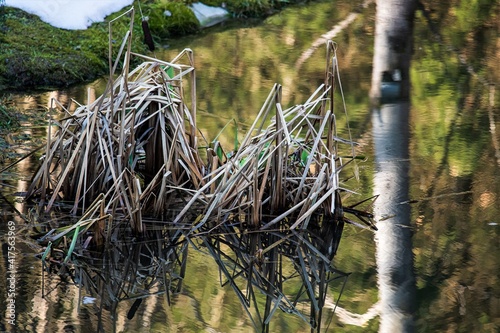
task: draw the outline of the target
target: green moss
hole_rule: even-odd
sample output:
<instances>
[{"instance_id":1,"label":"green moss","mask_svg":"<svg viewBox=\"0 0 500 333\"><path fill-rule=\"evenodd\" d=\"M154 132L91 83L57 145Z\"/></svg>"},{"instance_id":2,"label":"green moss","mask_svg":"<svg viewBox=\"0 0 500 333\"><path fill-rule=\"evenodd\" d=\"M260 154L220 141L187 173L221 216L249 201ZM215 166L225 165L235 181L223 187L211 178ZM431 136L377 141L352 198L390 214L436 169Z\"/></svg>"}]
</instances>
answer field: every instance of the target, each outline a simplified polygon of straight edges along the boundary
<instances>
[{"instance_id":1,"label":"green moss","mask_svg":"<svg viewBox=\"0 0 500 333\"><path fill-rule=\"evenodd\" d=\"M2 7L0 13L0 89L25 89L62 87L91 80L108 73L108 22L130 8L125 9L108 17L107 22L97 23L85 30L67 30L56 28L41 21L38 17L12 7ZM140 4L143 14L149 17L149 26L155 41L196 33L200 28L198 21L188 6L193 0L142 0ZM214 6L225 6L234 17L264 17L288 3L297 3L303 0L284 1L280 0L208 0L203 3ZM141 25L141 15L138 2L136 2L132 46L132 50L138 53L147 53ZM123 17L112 23L113 59L125 34L129 27L129 19Z\"/></svg>"},{"instance_id":2,"label":"green moss","mask_svg":"<svg viewBox=\"0 0 500 333\"><path fill-rule=\"evenodd\" d=\"M5 8L3 33L0 38L0 88L27 89L37 87L61 87L93 79L105 73L107 69L108 47L108 36L106 24L96 24L87 30L73 31L55 28L41 21L38 17L13 8ZM122 37L126 29L127 22L117 24L117 35L121 32ZM135 47L142 50L143 46L141 40L135 40Z\"/></svg>"},{"instance_id":3,"label":"green moss","mask_svg":"<svg viewBox=\"0 0 500 333\"><path fill-rule=\"evenodd\" d=\"M161 1L150 6L147 12L149 19L149 25L152 33L160 38L177 37L194 33L199 30L200 26L199 23L194 14L184 3L167 1Z\"/></svg>"}]
</instances>

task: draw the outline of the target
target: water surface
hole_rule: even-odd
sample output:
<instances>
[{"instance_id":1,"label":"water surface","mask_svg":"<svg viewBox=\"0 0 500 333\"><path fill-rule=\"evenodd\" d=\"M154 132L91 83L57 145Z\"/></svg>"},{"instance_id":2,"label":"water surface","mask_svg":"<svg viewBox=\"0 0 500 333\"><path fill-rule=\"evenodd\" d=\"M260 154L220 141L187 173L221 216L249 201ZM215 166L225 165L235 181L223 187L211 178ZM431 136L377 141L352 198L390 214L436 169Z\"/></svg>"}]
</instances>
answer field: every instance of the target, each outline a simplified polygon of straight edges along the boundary
<instances>
[{"instance_id":1,"label":"water surface","mask_svg":"<svg viewBox=\"0 0 500 333\"><path fill-rule=\"evenodd\" d=\"M415 311L415 331L420 332L497 332L500 327L499 239L500 223L500 128L498 48L499 34L498 4L487 0L479 10L457 3L434 5L432 15L433 31L424 15L418 12L415 24L415 48L411 70L411 100L402 108L398 103L386 104L372 111L368 99L373 52L374 6L363 9L349 25L335 36L342 87L352 136L360 145L359 152L367 157L359 166L359 183L349 181L349 187L364 197L379 194L386 199L375 206L380 218L392 214L403 218L409 238L398 243L399 233L384 230L379 235L347 225L335 262L336 268L351 273L334 316L329 309L325 317L327 331L377 332L384 312L383 293L394 286L385 286L380 261L377 257L377 242L392 242L413 254L413 271L402 277L403 281L414 281L416 286ZM233 145L235 135L241 135L252 122L275 82L283 85L283 106L290 106L304 102L323 80L326 53L324 45L308 51L317 39L358 9L360 2L315 3L288 9L256 25L213 29L199 36L168 42L169 47L156 53L157 58L169 60L186 47L193 48L197 72L198 124L208 141L214 139L225 124L235 118L239 131L231 125L219 138L225 146ZM20 214L28 214L27 207L21 204L14 193L24 191L40 155L35 154L0 175L2 221L16 221L18 278L17 332L71 331L80 332L96 331L96 303L78 305L78 288L55 277L45 280L45 299L41 292L42 271L40 261L33 255L42 251L35 243L22 239L28 228ZM164 296L150 297L143 302L132 320L125 319L131 303L120 304L117 318L103 317L107 331L132 332L140 331L185 332L253 332L252 326L232 289L219 287L218 267L208 255L191 251L184 290L167 306ZM52 96L66 103L72 98L86 104L88 90L98 95L104 88L103 81L62 91L14 97L19 107L29 111L47 107ZM303 320L277 311L271 325L272 332L309 332ZM27 123L14 139L20 154L46 134L47 128ZM339 85L335 105L340 135L349 135ZM391 196L385 182L397 184L394 190L407 193L406 197ZM331 295L337 298L341 285L332 283ZM390 264L401 258L385 255L383 263ZM403 169L383 169L396 160ZM383 205L388 203L400 207L393 213ZM7 235L7 223L1 223L0 234ZM2 295L6 292L6 281L0 280ZM0 304L0 312L7 313L6 304ZM7 261L3 261L0 270L7 271ZM351 178L352 169L343 176ZM389 170L394 173L382 177Z\"/></svg>"}]
</instances>

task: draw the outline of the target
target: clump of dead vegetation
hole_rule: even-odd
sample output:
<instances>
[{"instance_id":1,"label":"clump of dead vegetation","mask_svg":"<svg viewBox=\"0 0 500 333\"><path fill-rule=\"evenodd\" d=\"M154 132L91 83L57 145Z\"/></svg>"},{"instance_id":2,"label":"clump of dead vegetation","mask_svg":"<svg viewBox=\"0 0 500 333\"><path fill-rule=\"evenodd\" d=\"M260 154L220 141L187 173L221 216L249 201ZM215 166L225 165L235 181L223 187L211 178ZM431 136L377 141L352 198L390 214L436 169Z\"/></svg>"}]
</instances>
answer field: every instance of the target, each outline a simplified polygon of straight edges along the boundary
<instances>
[{"instance_id":1,"label":"clump of dead vegetation","mask_svg":"<svg viewBox=\"0 0 500 333\"><path fill-rule=\"evenodd\" d=\"M188 48L169 62L133 53L130 49L131 33L125 36L118 57L112 64L108 86L102 96L79 107L73 113L55 100L53 105L66 113L64 118L50 120L48 141L39 168L34 174L26 198L37 201L40 211L51 211L62 202L70 205L72 214L82 217L71 226L53 230L38 240L46 246L42 259L67 272L114 310L119 301L136 299L132 308L136 309L144 294L162 292L168 296L179 290L185 273L188 244L211 255L219 266L223 283L232 286L256 327L263 332L268 332L270 319L278 308L301 317L319 332L329 282L348 277L334 268L333 260L338 248L345 223L352 223L375 229L370 212L342 205L342 195L349 192L338 179L342 170L355 159L352 141L337 137L333 100L333 91L337 76L337 61L334 43L328 42L325 81L307 101L285 109L281 104L281 85L274 86L252 125L235 151L228 152L216 141L203 150L198 145L199 136L196 121L196 85L193 53ZM149 275L147 287L137 288L138 276ZM141 57L142 63L134 69L129 68L131 57ZM55 247L62 248L64 255L55 256L51 251ZM101 267L115 267L104 274ZM130 244L139 248L130 252ZM104 266L98 257L108 261ZM287 287L299 283L300 288ZM346 214L357 218L357 223ZM116 75L119 65L123 69Z\"/></svg>"}]
</instances>

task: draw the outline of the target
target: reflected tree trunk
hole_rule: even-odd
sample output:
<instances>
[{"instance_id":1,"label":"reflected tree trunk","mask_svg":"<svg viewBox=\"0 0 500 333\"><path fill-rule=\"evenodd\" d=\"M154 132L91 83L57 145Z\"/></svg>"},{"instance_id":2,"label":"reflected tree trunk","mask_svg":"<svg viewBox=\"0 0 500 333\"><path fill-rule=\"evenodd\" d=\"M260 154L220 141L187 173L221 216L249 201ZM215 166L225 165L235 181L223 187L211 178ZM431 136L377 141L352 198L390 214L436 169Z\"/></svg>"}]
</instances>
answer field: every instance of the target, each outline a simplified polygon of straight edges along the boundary
<instances>
[{"instance_id":1,"label":"reflected tree trunk","mask_svg":"<svg viewBox=\"0 0 500 333\"><path fill-rule=\"evenodd\" d=\"M413 45L413 20L417 2L414 0L376 0L376 18L372 80L370 95L372 100L376 105L380 100L389 99L407 99L409 94L409 71L410 61Z\"/></svg>"},{"instance_id":2,"label":"reflected tree trunk","mask_svg":"<svg viewBox=\"0 0 500 333\"><path fill-rule=\"evenodd\" d=\"M415 279L413 268L412 235L410 220L410 207L407 202L409 197L409 115L410 106L408 100L410 88L409 71L412 48L413 22L416 0L378 0L377 3L372 82L370 96L373 103L380 106L372 111L373 132L376 170L374 178L374 192L379 195L374 207L378 230L376 234L380 324L379 332L414 332L415 296L416 292Z\"/></svg>"},{"instance_id":3,"label":"reflected tree trunk","mask_svg":"<svg viewBox=\"0 0 500 333\"><path fill-rule=\"evenodd\" d=\"M405 102L399 102L394 104L384 104L378 109L374 110L372 115L376 170L374 182L374 192L379 195L374 208L378 229L376 233L377 263L378 272L380 327L379 332L414 332L413 314L415 310L415 279L413 270L412 233L410 222L410 207L408 203L409 182L408 133L409 103Z\"/></svg>"}]
</instances>

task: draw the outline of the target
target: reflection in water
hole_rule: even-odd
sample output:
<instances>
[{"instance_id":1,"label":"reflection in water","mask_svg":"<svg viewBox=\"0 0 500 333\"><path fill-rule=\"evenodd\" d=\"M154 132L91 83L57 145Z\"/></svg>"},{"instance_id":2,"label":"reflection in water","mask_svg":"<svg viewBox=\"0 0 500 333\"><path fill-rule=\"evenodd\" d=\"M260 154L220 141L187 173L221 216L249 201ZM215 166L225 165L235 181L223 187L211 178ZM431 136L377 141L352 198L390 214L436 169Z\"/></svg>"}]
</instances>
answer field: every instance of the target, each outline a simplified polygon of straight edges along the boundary
<instances>
[{"instance_id":1,"label":"reflection in water","mask_svg":"<svg viewBox=\"0 0 500 333\"><path fill-rule=\"evenodd\" d=\"M74 309L79 309L84 300L88 303L95 303L93 306L97 313L98 320L92 320L93 331L101 331L105 332L120 331L125 327L125 321L133 319L138 311L142 313L144 309L153 308L164 298L169 306L172 302L171 295L180 291L184 277L188 243L186 239L179 240L171 235L176 231L171 229L167 224L157 221L147 221L148 232L140 238L132 237L123 224L116 226L112 237L113 241L106 244L105 249L100 249L84 244L79 246L78 254L71 259L71 265L66 265L63 254L54 253L49 262L44 263L51 276L43 282L46 290L43 297L53 298L52 293L58 293L57 288L53 285L55 280L52 274L56 274L81 287L75 300ZM147 311L140 319L144 322L151 321L150 317L153 311ZM152 295L164 295L161 297L147 297ZM126 316L118 314L125 312ZM80 317L75 313L75 319Z\"/></svg>"},{"instance_id":2,"label":"reflection in water","mask_svg":"<svg viewBox=\"0 0 500 333\"><path fill-rule=\"evenodd\" d=\"M372 100L383 100L389 98L409 98L410 83L409 74L411 55L413 47L413 22L416 5L416 1L412 0L408 0L404 2L397 0L377 1L374 48L372 83L370 94Z\"/></svg>"},{"instance_id":3,"label":"reflection in water","mask_svg":"<svg viewBox=\"0 0 500 333\"><path fill-rule=\"evenodd\" d=\"M409 177L408 173L409 169L408 147L409 135L408 131L409 107L408 101L392 104L384 104L378 110L374 110L372 118L376 169L374 177L374 192L380 195L375 204L378 231L376 235L379 292L380 302L379 306L380 316L380 332L413 332L414 328L413 315L415 308L415 281L413 269L412 236L412 231L410 223L410 206L408 205Z\"/></svg>"},{"instance_id":4,"label":"reflection in water","mask_svg":"<svg viewBox=\"0 0 500 333\"><path fill-rule=\"evenodd\" d=\"M498 138L495 122L494 110L495 106L495 85L491 84L489 88L488 109L489 127L492 139L492 143L495 151L496 162L500 167L500 144Z\"/></svg>"},{"instance_id":5,"label":"reflection in water","mask_svg":"<svg viewBox=\"0 0 500 333\"><path fill-rule=\"evenodd\" d=\"M345 19L333 26L331 30L324 34L319 38L315 40L309 48L301 54L295 65L296 69L299 70L306 60L310 58L313 53L321 46L326 43L330 40L334 40L337 36L340 33L356 20L356 19L361 12L357 9L350 13ZM362 7L367 8L374 0L364 0Z\"/></svg>"},{"instance_id":6,"label":"reflection in water","mask_svg":"<svg viewBox=\"0 0 500 333\"><path fill-rule=\"evenodd\" d=\"M410 64L413 45L413 19L417 2L409 0L405 2L388 0L386 1L377 1L376 24L372 79L371 96L373 102L395 102L391 104L382 104L378 109L372 110L372 119L375 161L374 192L379 195L374 207L378 230L375 237L377 253L376 258L378 273L380 324L379 333L414 332L415 295L416 291L413 268L412 231L410 222L409 189L409 122Z\"/></svg>"}]
</instances>

